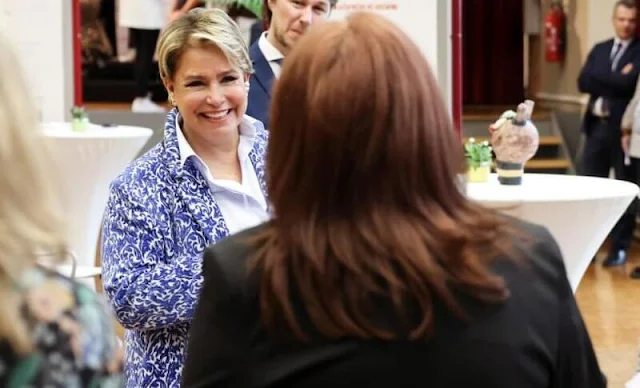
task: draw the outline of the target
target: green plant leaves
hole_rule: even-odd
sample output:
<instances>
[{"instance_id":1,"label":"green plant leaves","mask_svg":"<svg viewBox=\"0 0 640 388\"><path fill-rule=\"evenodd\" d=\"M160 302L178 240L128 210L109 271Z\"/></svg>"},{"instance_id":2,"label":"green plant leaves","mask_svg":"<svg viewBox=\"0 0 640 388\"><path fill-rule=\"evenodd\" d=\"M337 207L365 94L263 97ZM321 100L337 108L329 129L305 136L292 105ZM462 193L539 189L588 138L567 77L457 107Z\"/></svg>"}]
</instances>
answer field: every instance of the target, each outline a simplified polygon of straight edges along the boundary
<instances>
[{"instance_id":1,"label":"green plant leaves","mask_svg":"<svg viewBox=\"0 0 640 388\"><path fill-rule=\"evenodd\" d=\"M215 4L225 6L236 5L241 6L245 8L254 14L258 19L262 19L262 10L263 0L215 0Z\"/></svg>"},{"instance_id":2,"label":"green plant leaves","mask_svg":"<svg viewBox=\"0 0 640 388\"><path fill-rule=\"evenodd\" d=\"M481 143L476 142L472 137L464 144L464 148L466 160L469 167L478 167L482 165L490 164L493 158L492 153L492 147L486 141Z\"/></svg>"}]
</instances>

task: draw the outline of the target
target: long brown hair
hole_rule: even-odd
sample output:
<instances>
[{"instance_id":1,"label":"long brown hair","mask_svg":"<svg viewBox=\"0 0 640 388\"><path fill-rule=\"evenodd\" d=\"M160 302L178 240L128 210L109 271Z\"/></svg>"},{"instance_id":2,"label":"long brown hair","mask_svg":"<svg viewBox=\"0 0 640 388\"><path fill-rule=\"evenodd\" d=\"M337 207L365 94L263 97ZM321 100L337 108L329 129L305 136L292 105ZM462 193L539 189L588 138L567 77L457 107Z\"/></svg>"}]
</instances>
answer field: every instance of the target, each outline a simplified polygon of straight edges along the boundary
<instances>
[{"instance_id":1,"label":"long brown hair","mask_svg":"<svg viewBox=\"0 0 640 388\"><path fill-rule=\"evenodd\" d=\"M464 167L461 143L455 132L437 84L427 62L415 44L392 23L375 14L355 13L345 20L314 26L285 60L281 77L275 86L271 110L270 142L267 157L268 192L274 211L274 219L257 241L259 248L252 264L259 283L261 317L268 328L287 327L298 339L305 339L307 334L301 327L291 301L291 295L299 296L310 319L320 333L326 336L392 339L396 334L375 324L372 318L373 300L386 299L392 303L401 319L406 318L408 302L418 307L420 319L408 328L411 338L426 337L433 331L433 302L439 300L458 316L465 315L455 295L461 292L484 301L501 301L509 296L503 280L487 267L491 259L510 250L511 242L509 226L493 213L471 202L466 198L458 178Z\"/></svg>"}]
</instances>

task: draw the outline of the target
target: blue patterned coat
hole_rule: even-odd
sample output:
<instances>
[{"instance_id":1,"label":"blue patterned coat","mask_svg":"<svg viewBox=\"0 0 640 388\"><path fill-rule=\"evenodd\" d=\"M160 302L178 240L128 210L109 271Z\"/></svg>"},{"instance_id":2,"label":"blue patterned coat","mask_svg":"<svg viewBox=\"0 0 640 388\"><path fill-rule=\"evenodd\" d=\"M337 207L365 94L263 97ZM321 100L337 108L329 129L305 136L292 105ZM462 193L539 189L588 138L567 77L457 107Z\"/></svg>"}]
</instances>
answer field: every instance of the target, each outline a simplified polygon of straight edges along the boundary
<instances>
[{"instance_id":1,"label":"blue patterned coat","mask_svg":"<svg viewBox=\"0 0 640 388\"><path fill-rule=\"evenodd\" d=\"M174 109L167 116L163 141L135 161L112 183L103 226L102 264L104 289L118 320L127 330L125 339L126 351L126 378L128 387L179 387L188 332L202 283L202 253L207 246L228 236L228 230L219 208L206 181L190 159L180 166L176 127L177 113ZM250 157L263 190L265 191L263 168L267 134L261 123L245 116L255 124L256 138Z\"/></svg>"}]
</instances>

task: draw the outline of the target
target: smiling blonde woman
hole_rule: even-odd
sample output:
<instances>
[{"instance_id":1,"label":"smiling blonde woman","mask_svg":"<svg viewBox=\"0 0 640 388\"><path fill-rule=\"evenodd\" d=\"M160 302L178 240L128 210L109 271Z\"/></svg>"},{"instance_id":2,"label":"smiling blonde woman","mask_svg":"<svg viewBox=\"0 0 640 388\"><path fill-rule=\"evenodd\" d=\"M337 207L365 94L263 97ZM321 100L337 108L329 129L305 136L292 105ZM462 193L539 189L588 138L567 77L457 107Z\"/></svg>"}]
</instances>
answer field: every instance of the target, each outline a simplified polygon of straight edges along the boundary
<instances>
[{"instance_id":1,"label":"smiling blonde woman","mask_svg":"<svg viewBox=\"0 0 640 388\"><path fill-rule=\"evenodd\" d=\"M246 115L248 80L253 70L245 42L236 24L222 11L196 8L170 24L160 37L157 50L160 73L174 107L166 118L163 141L130 165L112 184L103 227L103 285L119 321L126 329L126 379L128 387L178 387L182 371L187 336L202 282L202 253L207 246L223 239L231 234L263 222L268 217L263 168L267 135L261 123Z\"/></svg>"}]
</instances>

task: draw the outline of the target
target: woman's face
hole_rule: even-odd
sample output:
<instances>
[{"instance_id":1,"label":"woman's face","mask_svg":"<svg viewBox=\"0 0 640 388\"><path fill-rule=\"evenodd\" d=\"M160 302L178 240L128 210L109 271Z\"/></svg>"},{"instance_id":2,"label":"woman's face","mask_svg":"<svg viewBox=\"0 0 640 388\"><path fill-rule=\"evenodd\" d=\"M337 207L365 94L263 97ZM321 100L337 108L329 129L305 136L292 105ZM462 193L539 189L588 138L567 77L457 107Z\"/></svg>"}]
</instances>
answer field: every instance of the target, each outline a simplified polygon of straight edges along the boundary
<instances>
[{"instance_id":1,"label":"woman's face","mask_svg":"<svg viewBox=\"0 0 640 388\"><path fill-rule=\"evenodd\" d=\"M188 48L182 55L178 63L174 78L165 84L183 118L183 130L189 141L208 140L238 132L239 123L246 111L248 90L245 84L248 80L248 76L239 69L233 67L219 48L208 46Z\"/></svg>"}]
</instances>

